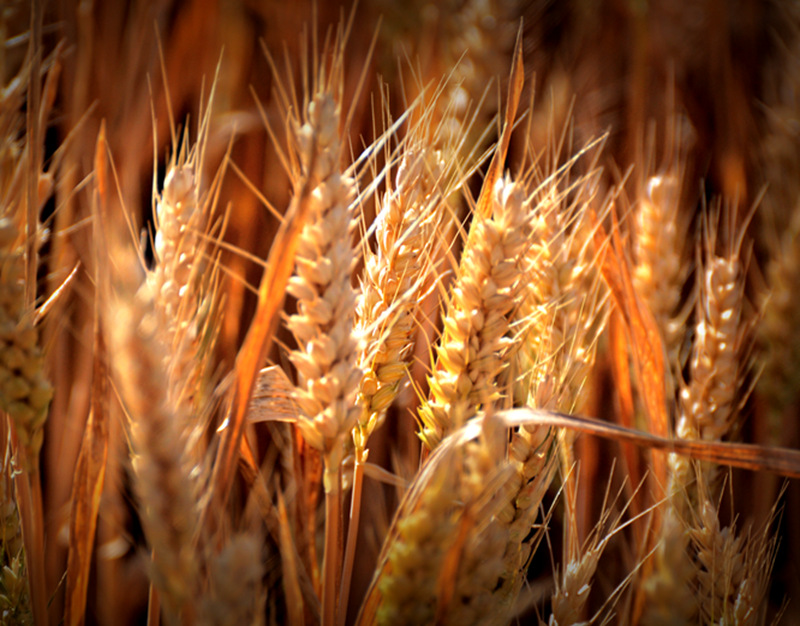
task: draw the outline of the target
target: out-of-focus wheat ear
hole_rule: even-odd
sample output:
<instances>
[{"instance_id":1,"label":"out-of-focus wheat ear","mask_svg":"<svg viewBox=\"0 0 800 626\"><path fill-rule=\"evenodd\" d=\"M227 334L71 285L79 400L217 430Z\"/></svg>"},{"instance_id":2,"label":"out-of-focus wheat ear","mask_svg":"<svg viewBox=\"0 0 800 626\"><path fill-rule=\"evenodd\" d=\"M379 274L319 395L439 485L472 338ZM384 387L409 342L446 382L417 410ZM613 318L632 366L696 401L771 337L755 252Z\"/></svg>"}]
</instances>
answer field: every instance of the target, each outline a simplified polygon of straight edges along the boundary
<instances>
[{"instance_id":1,"label":"out-of-focus wheat ear","mask_svg":"<svg viewBox=\"0 0 800 626\"><path fill-rule=\"evenodd\" d=\"M506 73L514 44L514 37L516 33L517 5L506 0L468 0L446 8L442 5L436 13L438 39L443 47L442 64L436 68L437 74L449 71L451 75L445 92L439 100L441 133L446 145L463 149L464 130L469 129L468 140L474 144L480 127L495 113L496 99L486 90L488 86Z\"/></svg>"},{"instance_id":2,"label":"out-of-focus wheat ear","mask_svg":"<svg viewBox=\"0 0 800 626\"><path fill-rule=\"evenodd\" d=\"M501 458L506 431L487 418L479 421L473 420L464 428L446 437L432 454L404 497L384 543L376 572L357 622L363 624L456 623L486 623L491 619L503 619L491 596L492 586L502 570L502 554L496 551L504 541L504 529L496 524L494 514L507 492L511 469Z\"/></svg>"},{"instance_id":3,"label":"out-of-focus wheat ear","mask_svg":"<svg viewBox=\"0 0 800 626\"><path fill-rule=\"evenodd\" d=\"M30 154L42 149L30 143L32 128L26 136L23 109L28 85L35 85L40 93L39 76L33 75L34 69L31 63L23 63L18 75L0 90L0 410L8 414L15 426L16 435L25 453L26 472L38 468L38 459L43 437L43 430L53 389L44 376L44 355L39 345L39 333L34 324L34 300L36 277L36 259L29 258L38 249L39 225L38 211L49 193L42 186L41 172L34 169L40 165Z\"/></svg>"},{"instance_id":4,"label":"out-of-focus wheat ear","mask_svg":"<svg viewBox=\"0 0 800 626\"><path fill-rule=\"evenodd\" d=\"M210 183L205 182L203 170L208 128L208 113L201 127L197 142L189 149L187 135L168 165L162 192L154 193L155 217L153 246L154 266L147 274L145 288L155 295L154 304L168 349L165 363L170 401L174 404L183 404L194 421L194 431L186 442L195 456L195 463L200 463L204 453L202 442L211 407L213 354L217 332L218 297L216 292L218 268L214 264L215 260L209 252L213 245L211 218L223 168Z\"/></svg>"},{"instance_id":5,"label":"out-of-focus wheat ear","mask_svg":"<svg viewBox=\"0 0 800 626\"><path fill-rule=\"evenodd\" d=\"M636 261L633 272L634 287L649 307L662 334L669 363L675 373L680 372L679 353L684 338L686 318L690 312L689 308L680 309L682 290L688 275L690 264L684 262L686 227L680 216L681 179L675 174L656 175L649 179L635 215L635 234L633 248Z\"/></svg>"},{"instance_id":6,"label":"out-of-focus wheat ear","mask_svg":"<svg viewBox=\"0 0 800 626\"><path fill-rule=\"evenodd\" d=\"M719 512L706 493L702 492L691 534L693 548L697 554L696 591L702 619L706 623L720 623L749 624L762 623L762 606L769 583L775 552L775 539L770 535L771 519L757 535L752 529L741 534L735 525L723 528L719 521Z\"/></svg>"},{"instance_id":7,"label":"out-of-focus wheat ear","mask_svg":"<svg viewBox=\"0 0 800 626\"><path fill-rule=\"evenodd\" d=\"M26 265L22 234L12 219L2 215L0 219L0 408L11 418L18 439L25 452L25 469L29 472L38 468L38 459L43 439L43 429L53 391L44 373L44 353L39 345L38 331L34 324L34 311L25 304Z\"/></svg>"},{"instance_id":8,"label":"out-of-focus wheat ear","mask_svg":"<svg viewBox=\"0 0 800 626\"><path fill-rule=\"evenodd\" d=\"M198 590L199 565L194 544L198 509L198 491L187 450L188 417L183 406L171 402L165 366L168 347L155 302L157 295L149 290L140 269L131 254L126 259L120 254L116 293L112 294L103 315L109 349L114 355L113 367L122 400L129 417L128 425L133 473L147 543L152 552L151 576L167 618L176 623L194 611L192 603Z\"/></svg>"},{"instance_id":9,"label":"out-of-focus wheat ear","mask_svg":"<svg viewBox=\"0 0 800 626\"><path fill-rule=\"evenodd\" d=\"M199 606L197 623L206 626L219 626L243 624L264 625L266 591L262 583L264 568L262 560L262 543L253 535L239 534L230 538L220 552L208 560L208 591L204 593Z\"/></svg>"},{"instance_id":10,"label":"out-of-focus wheat ear","mask_svg":"<svg viewBox=\"0 0 800 626\"><path fill-rule=\"evenodd\" d=\"M490 216L475 215L446 308L443 331L436 349L436 363L430 379L430 399L420 407L419 414L423 427L420 437L429 449L434 449L445 435L460 427L482 407L490 405L500 397L499 378L507 366L514 344L511 329L513 312L518 304L523 284L522 262L528 246L529 221L530 215L522 187L507 178L497 180L492 192Z\"/></svg>"}]
</instances>

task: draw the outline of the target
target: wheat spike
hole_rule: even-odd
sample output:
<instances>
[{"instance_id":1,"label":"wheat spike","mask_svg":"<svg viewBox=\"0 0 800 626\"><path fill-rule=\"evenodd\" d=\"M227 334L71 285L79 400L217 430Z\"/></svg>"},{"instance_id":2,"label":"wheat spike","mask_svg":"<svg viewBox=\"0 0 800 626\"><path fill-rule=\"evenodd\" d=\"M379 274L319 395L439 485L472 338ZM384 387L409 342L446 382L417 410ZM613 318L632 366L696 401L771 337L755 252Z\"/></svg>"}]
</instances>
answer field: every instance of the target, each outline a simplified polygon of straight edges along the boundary
<instances>
[{"instance_id":1,"label":"wheat spike","mask_svg":"<svg viewBox=\"0 0 800 626\"><path fill-rule=\"evenodd\" d=\"M398 511L383 549L365 606L376 613L362 612L359 623L369 623L373 619L379 624L432 623L436 618L446 623L484 623L497 618L500 610L491 597L492 585L503 568L499 552L486 552L498 548L504 541L502 526L492 525L493 513L507 495L511 468L502 461L503 430L497 431L497 424L486 418L452 434L443 440L411 487Z\"/></svg>"},{"instance_id":2,"label":"wheat spike","mask_svg":"<svg viewBox=\"0 0 800 626\"><path fill-rule=\"evenodd\" d=\"M358 359L364 373L359 390L359 401L363 409L355 434L357 450L363 450L370 434L379 424L382 416L397 394L405 375L414 345L415 317L422 292L432 273L431 256L427 249L441 220L442 196L437 187L443 166L438 155L422 146L406 149L398 170L395 188L386 193L376 220L377 253L368 251L365 256L364 277L356 311L357 329L364 343Z\"/></svg>"},{"instance_id":3,"label":"wheat spike","mask_svg":"<svg viewBox=\"0 0 800 626\"><path fill-rule=\"evenodd\" d=\"M43 429L53 391L44 374L45 355L38 343L38 333L33 321L33 312L25 306L26 274L26 261L20 233L12 220L6 217L0 217L0 408L12 419L19 439L26 452L26 457L29 469L36 466L43 439Z\"/></svg>"},{"instance_id":4,"label":"wheat spike","mask_svg":"<svg viewBox=\"0 0 800 626\"><path fill-rule=\"evenodd\" d=\"M465 513L475 517L475 532L464 544L455 582L453 598L447 608L446 624L503 624L510 613L511 606L502 595L497 593L498 583L506 573L505 549L509 542L510 527L497 515L515 490L514 467L506 461L498 464L506 437L505 429L500 429L493 421L491 416L484 416L482 437L476 441L469 442L465 464L464 479L471 493L487 498L491 493L491 498Z\"/></svg>"},{"instance_id":5,"label":"wheat spike","mask_svg":"<svg viewBox=\"0 0 800 626\"><path fill-rule=\"evenodd\" d=\"M132 448L132 463L147 541L153 552L152 582L162 592L162 600L169 616L176 621L197 592L198 563L194 548L198 495L187 444L188 424L185 408L171 401L164 374L167 346L154 301L156 297L145 283L134 294L129 286L138 272L129 265L123 266L119 297L106 312L109 345L116 356L113 363L122 398L130 417L129 431Z\"/></svg>"},{"instance_id":6,"label":"wheat spike","mask_svg":"<svg viewBox=\"0 0 800 626\"><path fill-rule=\"evenodd\" d=\"M452 72L451 80L439 106L445 107L441 114L441 138L447 146L458 146L471 115L486 119L493 113L493 98L477 99L484 95L487 86L506 71L509 56L513 47L517 6L506 0L468 0L464 2L448 3L440 8L439 18L441 26L445 31L445 67Z\"/></svg>"},{"instance_id":7,"label":"wheat spike","mask_svg":"<svg viewBox=\"0 0 800 626\"><path fill-rule=\"evenodd\" d=\"M694 344L690 365L690 379L680 393L680 412L676 425L676 435L681 438L720 441L732 430L738 417L737 407L743 400L741 391L752 335L752 323L744 318L745 288L744 261L740 254L741 243L731 245L726 254L718 255L714 253L715 237L709 234L705 249L706 261L702 269ZM672 456L670 462L673 483L669 490L672 495L685 489L693 478L691 468L687 460ZM699 466L703 470L698 478L710 485L713 481L716 471L710 467ZM712 228L707 224L706 233Z\"/></svg>"},{"instance_id":8,"label":"wheat spike","mask_svg":"<svg viewBox=\"0 0 800 626\"><path fill-rule=\"evenodd\" d=\"M582 400L583 387L594 359L597 338L603 330L605 319L600 280L593 268L585 204L569 207L565 195L549 184L540 191L542 196L535 209L531 244L525 259L526 282L524 296L517 315L523 325L518 370L522 373L515 394L521 403L530 403L538 407L569 411L575 410Z\"/></svg>"},{"instance_id":9,"label":"wheat spike","mask_svg":"<svg viewBox=\"0 0 800 626\"><path fill-rule=\"evenodd\" d=\"M326 489L331 489L345 452L345 440L357 422L359 410L355 402L355 393L362 374L356 366L356 340L353 329L356 294L349 281L355 257L350 237L355 224L350 211L355 192L353 181L339 172L340 140L338 136L339 107L331 95L323 92L315 96L308 108L308 121L296 131L304 167L313 167L309 217L302 232L297 254L295 275L290 279L288 291L297 298L297 313L289 318L287 325L296 338L299 348L289 355L298 372L299 378L296 400L303 416L298 425L307 441L326 456Z\"/></svg>"},{"instance_id":10,"label":"wheat spike","mask_svg":"<svg viewBox=\"0 0 800 626\"><path fill-rule=\"evenodd\" d=\"M499 398L498 378L506 367L513 343L511 332L512 317L523 284L522 261L528 246L529 211L522 187L507 179L498 181L493 191L492 214L487 219L475 214L444 317L444 329L436 350L436 364L430 379L430 399L420 409L419 415L424 426L420 436L427 447L433 449L447 433L460 426L482 406L488 406Z\"/></svg>"},{"instance_id":11,"label":"wheat spike","mask_svg":"<svg viewBox=\"0 0 800 626\"><path fill-rule=\"evenodd\" d=\"M698 601L703 621L716 624L755 624L763 622L762 604L764 600L775 553L775 540L769 534L770 523L766 524L761 532L754 534L752 529L740 534L735 523L728 527L722 527L719 521L719 512L709 499L709 494L701 490L701 502L698 506L697 515L691 534L693 546L696 552L697 570L696 574Z\"/></svg>"},{"instance_id":12,"label":"wheat spike","mask_svg":"<svg viewBox=\"0 0 800 626\"><path fill-rule=\"evenodd\" d=\"M685 319L688 309L682 314L678 309L681 301L681 291L688 272L688 265L683 262L684 229L679 222L680 179L674 173L650 177L635 217L634 253L636 260L633 275L635 288L649 307L662 334L671 368L679 368L679 352L683 340Z\"/></svg>"},{"instance_id":13,"label":"wheat spike","mask_svg":"<svg viewBox=\"0 0 800 626\"><path fill-rule=\"evenodd\" d=\"M510 462L515 471L509 491L509 496L498 513L498 518L509 528L508 541L504 549L504 572L496 593L501 604L509 604L516 597L525 579L525 567L532 552L542 537L541 532L531 533L541 502L555 475L557 457L554 450L555 436L551 430L545 428L523 427L513 434L508 454Z\"/></svg>"}]
</instances>

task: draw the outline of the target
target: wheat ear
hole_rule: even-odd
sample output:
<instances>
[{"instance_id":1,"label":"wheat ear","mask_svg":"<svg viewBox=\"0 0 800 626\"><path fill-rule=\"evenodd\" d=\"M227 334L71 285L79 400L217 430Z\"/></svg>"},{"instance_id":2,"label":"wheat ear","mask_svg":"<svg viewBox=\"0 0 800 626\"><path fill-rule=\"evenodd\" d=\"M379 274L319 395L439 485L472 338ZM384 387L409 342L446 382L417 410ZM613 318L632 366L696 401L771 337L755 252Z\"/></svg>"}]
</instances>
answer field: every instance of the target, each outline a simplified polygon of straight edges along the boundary
<instances>
[{"instance_id":1,"label":"wheat ear","mask_svg":"<svg viewBox=\"0 0 800 626\"><path fill-rule=\"evenodd\" d=\"M433 449L447 433L459 427L481 407L489 406L499 398L498 378L507 365L513 344L511 331L512 315L518 302L523 283L522 262L528 246L529 210L522 187L506 179L499 179L492 191L491 216L485 217L475 214L446 310L442 335L436 349L436 364L430 379L430 398L419 410L423 428L420 437L428 448Z\"/></svg>"},{"instance_id":2,"label":"wheat ear","mask_svg":"<svg viewBox=\"0 0 800 626\"><path fill-rule=\"evenodd\" d=\"M679 353L683 339L686 317L690 310L679 311L682 290L687 277L689 265L683 262L685 230L680 221L680 178L673 174L652 176L647 182L646 188L635 216L634 252L636 260L633 273L634 287L648 305L663 338L669 363L675 372L680 370Z\"/></svg>"},{"instance_id":3,"label":"wheat ear","mask_svg":"<svg viewBox=\"0 0 800 626\"><path fill-rule=\"evenodd\" d=\"M676 426L676 436L683 438L719 441L732 429L738 416L737 405L743 401L741 390L751 341L752 324L744 316L745 262L741 253L741 235L738 242L727 243L728 251L720 256L714 252L716 236L712 234L713 225L706 223L705 260L700 269L701 275L694 345L690 363L690 380L680 392L680 413ZM672 479L676 481L670 489L671 493L684 489L691 481L691 470L686 459L671 457ZM711 484L715 471L707 467L708 475L698 477Z\"/></svg>"},{"instance_id":4,"label":"wheat ear","mask_svg":"<svg viewBox=\"0 0 800 626\"><path fill-rule=\"evenodd\" d=\"M738 533L735 523L725 528L719 523L719 511L701 485L700 502L691 533L693 547L696 553L696 574L698 601L701 617L706 623L725 624L755 624L763 622L762 604L765 596L775 553L775 539L770 536L768 522L758 535L751 530L744 533Z\"/></svg>"},{"instance_id":5,"label":"wheat ear","mask_svg":"<svg viewBox=\"0 0 800 626\"><path fill-rule=\"evenodd\" d=\"M44 374L44 354L38 343L38 331L34 325L33 314L25 305L26 273L26 261L19 228L8 217L1 217L0 222L0 408L12 419L20 444L24 447L29 471L36 467L43 439L43 429L53 389Z\"/></svg>"},{"instance_id":6,"label":"wheat ear","mask_svg":"<svg viewBox=\"0 0 800 626\"><path fill-rule=\"evenodd\" d=\"M514 4L505 0L468 0L454 4L439 15L439 26L444 32L444 67L439 69L452 72L446 89L439 101L441 121L441 138L446 146L462 146L466 128L472 135L494 112L494 101L486 92L487 85L507 71L508 61L514 43L516 11ZM478 126L470 123L470 116L478 122ZM467 137L471 144L477 137Z\"/></svg>"},{"instance_id":7,"label":"wheat ear","mask_svg":"<svg viewBox=\"0 0 800 626\"><path fill-rule=\"evenodd\" d=\"M339 172L338 163L340 148L338 133L339 109L331 94L321 93L308 106L308 122L298 130L298 141L305 166L314 168L309 218L302 232L296 260L295 275L290 279L288 291L297 298L297 313L289 318L287 325L296 338L299 348L289 355L301 379L295 398L304 416L298 424L307 442L324 454L326 465L325 486L329 490L334 488L345 448L345 440L357 422L358 408L355 403L355 392L361 378L361 372L355 365L357 344L353 329L356 295L349 281L355 258L351 241L354 223L350 207L355 195L353 181ZM312 149L316 150L316 157L312 160Z\"/></svg>"},{"instance_id":8,"label":"wheat ear","mask_svg":"<svg viewBox=\"0 0 800 626\"><path fill-rule=\"evenodd\" d=\"M334 616L334 593L339 575L339 527L341 512L341 466L350 436L360 414L355 395L363 373L357 366L357 341L354 332L355 293L350 281L355 258L352 244L354 181L340 172L339 106L329 92L321 91L309 102L306 123L296 131L302 166L307 171L312 185L308 217L299 239L294 272L286 290L297 298L297 313L289 318L287 325L296 338L298 348L288 355L297 370L299 382L295 397L301 416L297 424L305 440L322 454L324 463L323 481L326 497L326 531L323 586L323 623L332 623Z\"/></svg>"},{"instance_id":9,"label":"wheat ear","mask_svg":"<svg viewBox=\"0 0 800 626\"><path fill-rule=\"evenodd\" d=\"M483 623L489 618L492 607L497 608L486 591L488 582L495 579L503 565L499 553L485 553L487 547L497 548L496 541L481 535L481 530L489 523L500 501L506 496L511 470L502 460L503 430L496 431L497 424L485 424L475 421L444 439L431 456L403 499L385 542L375 575L357 623L399 624L443 622L452 624L457 614L471 623Z\"/></svg>"},{"instance_id":10,"label":"wheat ear","mask_svg":"<svg viewBox=\"0 0 800 626\"><path fill-rule=\"evenodd\" d=\"M119 291L116 299L105 312L109 346L115 354L114 367L122 398L130 418L129 426L135 482L147 541L152 550L152 579L161 596L168 618L178 621L180 614L191 611L190 602L197 591L199 565L195 554L194 543L198 496L187 447L188 417L183 407L171 401L165 373L168 346L154 303L156 297L145 282L135 293L132 287L138 273L133 262L123 262Z\"/></svg>"},{"instance_id":11,"label":"wheat ear","mask_svg":"<svg viewBox=\"0 0 800 626\"><path fill-rule=\"evenodd\" d=\"M441 221L442 195L437 188L443 167L436 152L421 146L405 149L397 174L395 187L385 194L375 222L377 251L365 253L364 277L356 311L356 325L363 344L358 358L363 374L358 394L363 413L354 434L357 454L362 454L368 438L395 397L406 374L414 344L415 318L421 297L432 272L431 256L426 251Z\"/></svg>"},{"instance_id":12,"label":"wheat ear","mask_svg":"<svg viewBox=\"0 0 800 626\"><path fill-rule=\"evenodd\" d=\"M690 380L681 391L676 431L678 438L718 441L728 434L738 417L737 403L742 401L741 391L751 326L744 318L744 261L741 257L741 239L727 244L727 251L720 255L715 251L717 239L710 222L717 217L713 216L704 224L703 253L706 262L701 263L695 341L690 362ZM687 575L694 560L702 565L712 548L707 546L705 556L700 551L694 559L687 543L687 532L708 539L716 533L720 539L732 533L732 529L721 529L712 504L719 487L715 482L717 468L672 455L669 459L669 502L656 554L655 568L643 587L649 604L658 604L657 595L673 594L658 612L651 608L646 616L657 624L659 616L671 615L677 619L693 615L705 602L685 604L689 591L696 588L710 599L716 592L706 586L713 582L706 576ZM741 543L731 542L723 548L728 561L741 551ZM714 584L733 583L717 580Z\"/></svg>"},{"instance_id":13,"label":"wheat ear","mask_svg":"<svg viewBox=\"0 0 800 626\"><path fill-rule=\"evenodd\" d=\"M522 373L515 394L519 403L566 411L574 411L582 400L583 388L593 363L597 338L604 328L605 318L601 285L593 266L591 239L588 223L588 197L580 197L581 204L569 205L566 193L558 190L555 181L548 181L539 191L540 198L535 207L531 244L526 254L525 267L526 276L524 296L517 315L522 327L518 369ZM574 184L580 193L583 186L588 186L588 179L581 179Z\"/></svg>"}]
</instances>

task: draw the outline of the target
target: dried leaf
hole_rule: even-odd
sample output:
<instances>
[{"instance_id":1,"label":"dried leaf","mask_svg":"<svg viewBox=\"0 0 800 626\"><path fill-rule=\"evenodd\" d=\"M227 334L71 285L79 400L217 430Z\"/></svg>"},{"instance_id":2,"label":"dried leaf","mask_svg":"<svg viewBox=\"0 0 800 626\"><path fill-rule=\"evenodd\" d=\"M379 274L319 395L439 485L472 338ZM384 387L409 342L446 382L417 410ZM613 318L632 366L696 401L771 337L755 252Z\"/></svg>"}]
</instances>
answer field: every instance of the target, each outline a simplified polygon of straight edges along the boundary
<instances>
[{"instance_id":1,"label":"dried leaf","mask_svg":"<svg viewBox=\"0 0 800 626\"><path fill-rule=\"evenodd\" d=\"M591 418L531 408L518 408L496 414L510 427L528 424L569 429L621 442L632 443L641 447L655 449L690 457L696 460L717 463L756 472L765 471L800 480L800 450L751 444L746 444L699 440L675 439L663 437Z\"/></svg>"},{"instance_id":2,"label":"dried leaf","mask_svg":"<svg viewBox=\"0 0 800 626\"><path fill-rule=\"evenodd\" d=\"M91 398L91 407L75 469L71 499L72 505L70 518L64 623L70 626L84 623L88 587L98 515L104 483L109 443L109 429L106 403L109 397L109 376L106 350L99 315L100 298L95 298L94 345ZM93 205L95 240L99 242L106 240L101 217L106 205L106 163L105 126L102 124L97 142L95 159L96 193ZM98 262L99 248L95 248L96 285L101 285L100 274L105 266ZM75 273L76 268L64 284L66 285ZM50 299L63 290L59 289Z\"/></svg>"},{"instance_id":3,"label":"dried leaf","mask_svg":"<svg viewBox=\"0 0 800 626\"><path fill-rule=\"evenodd\" d=\"M278 366L271 366L261 370L259 376L247 414L249 422L275 421L284 422L296 422L299 412L298 407L293 397L294 387L283 370Z\"/></svg>"},{"instance_id":4,"label":"dried leaf","mask_svg":"<svg viewBox=\"0 0 800 626\"><path fill-rule=\"evenodd\" d=\"M642 397L646 410L650 432L660 437L666 437L669 432L669 419L667 410L665 352L660 332L649 310L642 303L635 291L623 243L619 233L616 212L613 205L610 212L613 224L610 240L600 223L595 224L595 241L598 249L603 250L601 266L601 272L610 290L615 303L624 321L632 347L631 351ZM666 486L666 463L660 455L653 455L653 470L657 485Z\"/></svg>"}]
</instances>

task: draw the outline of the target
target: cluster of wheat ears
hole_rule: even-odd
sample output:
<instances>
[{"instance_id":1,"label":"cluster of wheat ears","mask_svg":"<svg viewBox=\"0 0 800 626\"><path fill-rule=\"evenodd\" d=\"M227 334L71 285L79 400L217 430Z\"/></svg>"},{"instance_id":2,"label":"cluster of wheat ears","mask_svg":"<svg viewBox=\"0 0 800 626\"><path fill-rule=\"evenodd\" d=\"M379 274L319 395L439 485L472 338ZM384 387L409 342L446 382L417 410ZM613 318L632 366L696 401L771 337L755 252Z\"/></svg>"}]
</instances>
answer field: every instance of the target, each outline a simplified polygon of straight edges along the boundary
<instances>
[{"instance_id":1,"label":"cluster of wheat ears","mask_svg":"<svg viewBox=\"0 0 800 626\"><path fill-rule=\"evenodd\" d=\"M800 386L800 133L800 9L788 4L708 0L677 10L672 3L482 0L396 3L365 0L357 8L322 2L22 2L0 3L0 624L212 624L761 624L798 619L800 592L798 390Z\"/></svg>"}]
</instances>

